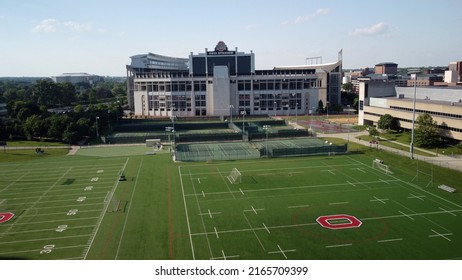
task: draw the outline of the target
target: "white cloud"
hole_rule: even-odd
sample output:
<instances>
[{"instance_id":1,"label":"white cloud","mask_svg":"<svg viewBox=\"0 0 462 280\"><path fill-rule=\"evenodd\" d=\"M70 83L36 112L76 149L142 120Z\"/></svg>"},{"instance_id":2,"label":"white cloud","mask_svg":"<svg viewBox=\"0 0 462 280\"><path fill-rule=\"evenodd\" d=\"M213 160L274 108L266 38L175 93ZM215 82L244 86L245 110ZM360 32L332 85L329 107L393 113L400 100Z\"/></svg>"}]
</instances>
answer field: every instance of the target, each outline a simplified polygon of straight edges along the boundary
<instances>
[{"instance_id":1,"label":"white cloud","mask_svg":"<svg viewBox=\"0 0 462 280\"><path fill-rule=\"evenodd\" d=\"M81 23L73 21L69 21L61 22L56 19L44 19L39 24L32 28L32 31L36 33L56 33L59 31L68 31L82 33L91 32L92 28L90 24Z\"/></svg>"},{"instance_id":2,"label":"white cloud","mask_svg":"<svg viewBox=\"0 0 462 280\"><path fill-rule=\"evenodd\" d=\"M248 25L244 28L248 30L253 30L257 28L257 25L253 24L249 24L251 25Z\"/></svg>"},{"instance_id":3,"label":"white cloud","mask_svg":"<svg viewBox=\"0 0 462 280\"><path fill-rule=\"evenodd\" d=\"M386 34L391 31L390 30L390 26L386 23L384 22L380 22L378 23L368 27L358 28L351 32L350 33L351 36L374 36L379 35Z\"/></svg>"},{"instance_id":4,"label":"white cloud","mask_svg":"<svg viewBox=\"0 0 462 280\"><path fill-rule=\"evenodd\" d=\"M36 26L32 29L33 32L38 33L55 33L57 30L59 25L59 21L55 19L46 19L44 20L43 20Z\"/></svg>"},{"instance_id":5,"label":"white cloud","mask_svg":"<svg viewBox=\"0 0 462 280\"><path fill-rule=\"evenodd\" d=\"M90 24L85 24L72 21L67 21L63 23L63 26L73 31L80 32L80 33L89 32L93 29L92 28Z\"/></svg>"},{"instance_id":6,"label":"white cloud","mask_svg":"<svg viewBox=\"0 0 462 280\"><path fill-rule=\"evenodd\" d=\"M305 22L309 21L321 16L325 16L330 14L331 13L331 9L327 8L320 8L322 9L318 9L315 13L309 14L307 15L299 16L293 20L287 21L283 23L284 25L291 24L301 24Z\"/></svg>"}]
</instances>

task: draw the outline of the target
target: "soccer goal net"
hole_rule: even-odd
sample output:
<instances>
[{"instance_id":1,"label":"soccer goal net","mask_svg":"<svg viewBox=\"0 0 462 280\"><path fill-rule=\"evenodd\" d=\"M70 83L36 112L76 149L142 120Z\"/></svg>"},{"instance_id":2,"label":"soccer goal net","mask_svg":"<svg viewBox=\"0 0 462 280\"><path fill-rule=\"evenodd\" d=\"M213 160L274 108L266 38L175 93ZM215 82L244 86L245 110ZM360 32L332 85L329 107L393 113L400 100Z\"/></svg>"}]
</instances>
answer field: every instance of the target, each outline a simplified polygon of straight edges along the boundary
<instances>
[{"instance_id":1,"label":"soccer goal net","mask_svg":"<svg viewBox=\"0 0 462 280\"><path fill-rule=\"evenodd\" d=\"M233 168L229 175L228 176L229 181L233 184L236 184L241 183L242 177L242 176L240 172L237 168Z\"/></svg>"},{"instance_id":2,"label":"soccer goal net","mask_svg":"<svg viewBox=\"0 0 462 280\"><path fill-rule=\"evenodd\" d=\"M389 166L384 164L383 161L376 159L372 161L372 166L374 169L378 169L386 173L387 174L392 174L392 173L389 168Z\"/></svg>"}]
</instances>

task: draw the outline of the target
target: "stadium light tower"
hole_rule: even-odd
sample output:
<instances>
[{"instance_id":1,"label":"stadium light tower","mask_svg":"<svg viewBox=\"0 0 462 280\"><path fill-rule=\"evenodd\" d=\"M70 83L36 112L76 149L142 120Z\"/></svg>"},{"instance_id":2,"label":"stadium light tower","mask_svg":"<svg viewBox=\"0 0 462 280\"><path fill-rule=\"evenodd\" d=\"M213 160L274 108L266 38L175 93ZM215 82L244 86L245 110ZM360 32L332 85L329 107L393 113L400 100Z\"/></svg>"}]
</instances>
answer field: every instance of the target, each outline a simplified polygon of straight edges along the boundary
<instances>
[{"instance_id":1,"label":"stadium light tower","mask_svg":"<svg viewBox=\"0 0 462 280\"><path fill-rule=\"evenodd\" d=\"M96 135L98 140L99 138L99 134L98 125L98 121L99 117L97 115L96 118Z\"/></svg>"},{"instance_id":2,"label":"stadium light tower","mask_svg":"<svg viewBox=\"0 0 462 280\"><path fill-rule=\"evenodd\" d=\"M415 120L415 116L416 98L416 88L417 78L417 74L412 74L410 78L414 80L414 87L413 106L412 125L411 137L410 150L410 159L414 159L414 134Z\"/></svg>"},{"instance_id":3,"label":"stadium light tower","mask_svg":"<svg viewBox=\"0 0 462 280\"><path fill-rule=\"evenodd\" d=\"M268 133L271 126L269 125L263 125L263 130L265 130L266 134L266 146L265 150L266 158L268 158Z\"/></svg>"},{"instance_id":4,"label":"stadium light tower","mask_svg":"<svg viewBox=\"0 0 462 280\"><path fill-rule=\"evenodd\" d=\"M233 105L228 105L228 107L230 111L230 123L233 123L232 118L233 112L232 114L234 107Z\"/></svg>"},{"instance_id":5,"label":"stadium light tower","mask_svg":"<svg viewBox=\"0 0 462 280\"><path fill-rule=\"evenodd\" d=\"M242 129L244 135L245 133L245 120L244 122L245 118L246 112L245 110L241 111L240 113L242 116L243 117L242 122Z\"/></svg>"}]
</instances>

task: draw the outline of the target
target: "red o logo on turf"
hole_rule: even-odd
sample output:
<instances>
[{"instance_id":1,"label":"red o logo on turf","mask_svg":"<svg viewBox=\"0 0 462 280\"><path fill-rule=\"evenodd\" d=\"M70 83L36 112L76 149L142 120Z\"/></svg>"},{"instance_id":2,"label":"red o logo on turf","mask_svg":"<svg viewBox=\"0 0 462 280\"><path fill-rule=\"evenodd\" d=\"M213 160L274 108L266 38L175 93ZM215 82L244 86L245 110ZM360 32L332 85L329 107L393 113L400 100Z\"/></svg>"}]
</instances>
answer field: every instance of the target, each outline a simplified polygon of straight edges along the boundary
<instances>
[{"instance_id":1,"label":"red o logo on turf","mask_svg":"<svg viewBox=\"0 0 462 280\"><path fill-rule=\"evenodd\" d=\"M316 220L322 227L332 229L341 229L356 228L361 226L362 222L357 218L353 216L344 214L339 214L335 215L320 216Z\"/></svg>"},{"instance_id":2,"label":"red o logo on turf","mask_svg":"<svg viewBox=\"0 0 462 280\"><path fill-rule=\"evenodd\" d=\"M0 223L4 223L10 220L14 217L14 213L8 212L2 212L4 213L0 213Z\"/></svg>"}]
</instances>

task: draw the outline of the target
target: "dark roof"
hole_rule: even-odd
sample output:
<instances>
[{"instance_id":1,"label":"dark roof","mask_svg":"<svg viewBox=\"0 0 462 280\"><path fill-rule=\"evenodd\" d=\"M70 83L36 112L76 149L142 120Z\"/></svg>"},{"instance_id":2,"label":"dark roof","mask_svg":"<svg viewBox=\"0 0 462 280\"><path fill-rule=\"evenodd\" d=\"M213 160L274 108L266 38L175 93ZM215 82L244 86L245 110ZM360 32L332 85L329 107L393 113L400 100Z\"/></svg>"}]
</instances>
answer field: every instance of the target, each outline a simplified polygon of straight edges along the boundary
<instances>
[{"instance_id":1,"label":"dark roof","mask_svg":"<svg viewBox=\"0 0 462 280\"><path fill-rule=\"evenodd\" d=\"M376 66L398 66L398 64L391 62L384 62L380 63L375 65Z\"/></svg>"}]
</instances>

